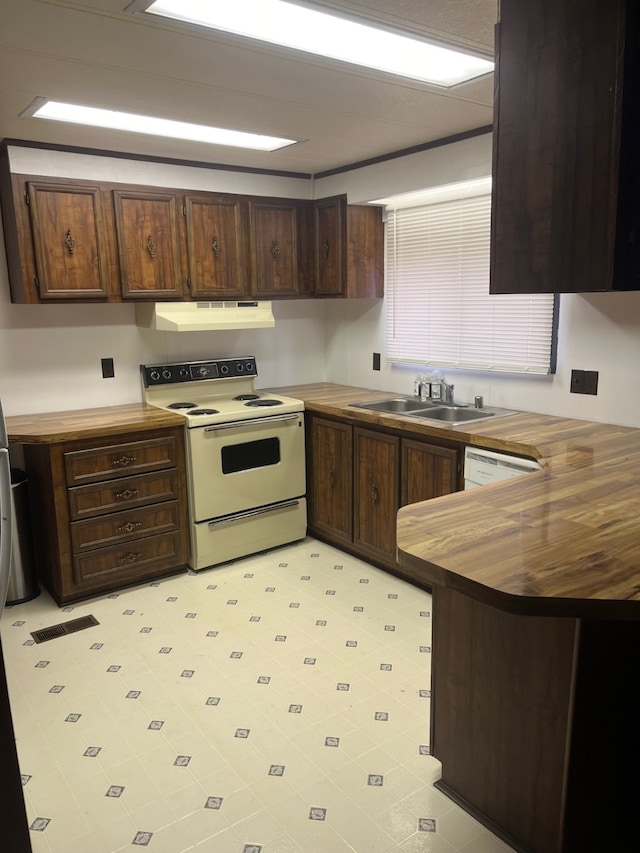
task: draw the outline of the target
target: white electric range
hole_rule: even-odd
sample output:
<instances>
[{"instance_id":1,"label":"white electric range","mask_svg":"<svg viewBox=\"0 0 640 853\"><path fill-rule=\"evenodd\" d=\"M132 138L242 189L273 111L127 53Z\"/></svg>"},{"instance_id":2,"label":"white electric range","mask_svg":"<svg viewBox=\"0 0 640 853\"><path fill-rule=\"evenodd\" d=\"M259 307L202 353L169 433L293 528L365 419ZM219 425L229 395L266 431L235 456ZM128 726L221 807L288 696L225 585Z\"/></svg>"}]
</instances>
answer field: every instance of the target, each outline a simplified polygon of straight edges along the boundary
<instances>
[{"instance_id":1,"label":"white electric range","mask_svg":"<svg viewBox=\"0 0 640 853\"><path fill-rule=\"evenodd\" d=\"M140 365L145 403L181 413L185 418L191 538L191 567L197 570L304 538L306 531L304 408L302 401L256 390L257 367L254 356L156 365Z\"/></svg>"}]
</instances>

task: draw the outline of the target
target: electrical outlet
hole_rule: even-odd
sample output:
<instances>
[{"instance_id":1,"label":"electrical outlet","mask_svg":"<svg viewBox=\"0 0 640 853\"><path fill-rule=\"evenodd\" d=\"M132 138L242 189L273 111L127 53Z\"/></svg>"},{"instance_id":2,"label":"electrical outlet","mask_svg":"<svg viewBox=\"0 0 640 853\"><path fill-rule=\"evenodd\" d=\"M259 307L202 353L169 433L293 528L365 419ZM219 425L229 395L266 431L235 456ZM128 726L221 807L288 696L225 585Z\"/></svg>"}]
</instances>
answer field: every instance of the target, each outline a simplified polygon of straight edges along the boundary
<instances>
[{"instance_id":1,"label":"electrical outlet","mask_svg":"<svg viewBox=\"0 0 640 853\"><path fill-rule=\"evenodd\" d=\"M102 358L101 361L102 374L103 378L112 378L115 376L114 367L114 362L113 358Z\"/></svg>"},{"instance_id":2,"label":"electrical outlet","mask_svg":"<svg viewBox=\"0 0 640 853\"><path fill-rule=\"evenodd\" d=\"M570 392L574 393L592 395L597 395L599 373L596 371L572 370L571 373Z\"/></svg>"},{"instance_id":3,"label":"electrical outlet","mask_svg":"<svg viewBox=\"0 0 640 853\"><path fill-rule=\"evenodd\" d=\"M380 371L381 367L380 357L380 353L375 353L374 351L373 356L373 365L372 369L375 371Z\"/></svg>"}]
</instances>

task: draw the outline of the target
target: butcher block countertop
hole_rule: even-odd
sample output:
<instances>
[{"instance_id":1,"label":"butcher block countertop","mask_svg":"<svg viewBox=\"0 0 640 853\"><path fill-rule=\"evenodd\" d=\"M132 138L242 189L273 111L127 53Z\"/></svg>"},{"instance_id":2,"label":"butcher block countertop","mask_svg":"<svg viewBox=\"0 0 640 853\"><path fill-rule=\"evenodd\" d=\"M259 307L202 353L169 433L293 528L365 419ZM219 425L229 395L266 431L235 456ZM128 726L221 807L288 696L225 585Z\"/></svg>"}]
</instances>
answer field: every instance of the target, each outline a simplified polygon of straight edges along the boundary
<instances>
[{"instance_id":1,"label":"butcher block countertop","mask_svg":"<svg viewBox=\"0 0 640 853\"><path fill-rule=\"evenodd\" d=\"M501 418L457 425L428 424L409 417L352 408L349 404L400 395L322 383L279 388L277 392L302 399L309 411L380 427L401 428L425 439L437 437L534 458L542 462L542 470L505 482L400 508L398 515L397 538L400 565L430 585L446 586L500 609L528 615L640 620L640 429L524 412Z\"/></svg>"},{"instance_id":2,"label":"butcher block countertop","mask_svg":"<svg viewBox=\"0 0 640 853\"><path fill-rule=\"evenodd\" d=\"M103 437L128 432L144 431L185 425L184 418L179 414L173 413L142 403L131 403L122 405L97 408L25 415L6 416L7 431L10 442L22 444L49 444L78 439Z\"/></svg>"}]
</instances>

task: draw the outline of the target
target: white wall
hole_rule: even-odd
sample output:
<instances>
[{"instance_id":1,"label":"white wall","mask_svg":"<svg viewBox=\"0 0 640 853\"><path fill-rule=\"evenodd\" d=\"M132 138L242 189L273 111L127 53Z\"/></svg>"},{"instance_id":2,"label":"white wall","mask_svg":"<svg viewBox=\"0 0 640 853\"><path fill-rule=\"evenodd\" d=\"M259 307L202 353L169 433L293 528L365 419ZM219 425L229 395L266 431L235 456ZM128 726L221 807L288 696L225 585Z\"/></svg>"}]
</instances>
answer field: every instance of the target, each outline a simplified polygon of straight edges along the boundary
<instances>
[{"instance_id":1,"label":"white wall","mask_svg":"<svg viewBox=\"0 0 640 853\"><path fill-rule=\"evenodd\" d=\"M323 380L324 376L324 329L325 303L319 300L273 302L274 329L231 331L178 333L152 331L136 327L134 305L16 305L11 303L4 251L0 251L0 395L6 415L112 405L142 400L139 364L227 356L255 355L258 368L258 388ZM28 149L11 148L11 168L17 172L209 190L302 198L311 196L311 181L183 167ZM102 379L101 358L114 358L115 378Z\"/></svg>"},{"instance_id":2,"label":"white wall","mask_svg":"<svg viewBox=\"0 0 640 853\"><path fill-rule=\"evenodd\" d=\"M485 404L640 427L640 400L637 377L640 360L640 293L634 293L563 294L560 299L557 370L556 375L544 377L521 377L458 371L445 371L445 377L456 385L456 399L472 402L476 394L483 394ZM320 197L338 192L347 192L350 203L363 202L389 195L488 175L491 171L491 135L479 137L316 181L314 196ZM406 394L413 393L413 381L418 369L385 365L384 302L352 301L327 304L326 380ZM571 369L599 370L598 396L570 394ZM382 371L372 369L372 352L382 353Z\"/></svg>"}]
</instances>

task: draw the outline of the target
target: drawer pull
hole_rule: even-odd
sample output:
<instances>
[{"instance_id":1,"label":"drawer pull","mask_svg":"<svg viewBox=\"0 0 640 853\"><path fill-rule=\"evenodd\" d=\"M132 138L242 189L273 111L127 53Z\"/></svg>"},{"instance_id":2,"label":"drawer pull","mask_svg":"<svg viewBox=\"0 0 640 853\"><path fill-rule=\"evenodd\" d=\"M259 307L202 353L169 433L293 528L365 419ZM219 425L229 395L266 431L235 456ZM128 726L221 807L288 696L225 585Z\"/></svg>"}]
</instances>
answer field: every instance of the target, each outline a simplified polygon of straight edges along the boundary
<instances>
[{"instance_id":1,"label":"drawer pull","mask_svg":"<svg viewBox=\"0 0 640 853\"><path fill-rule=\"evenodd\" d=\"M115 494L116 499L124 500L128 500L134 497L138 496L139 493L137 489L126 489L122 491Z\"/></svg>"},{"instance_id":2,"label":"drawer pull","mask_svg":"<svg viewBox=\"0 0 640 853\"><path fill-rule=\"evenodd\" d=\"M375 506L378 502L378 490L375 484L372 488L371 493L371 497L372 505Z\"/></svg>"},{"instance_id":3,"label":"drawer pull","mask_svg":"<svg viewBox=\"0 0 640 853\"><path fill-rule=\"evenodd\" d=\"M131 564L137 562L142 556L141 552L128 552L120 556L119 561L122 564Z\"/></svg>"},{"instance_id":4,"label":"drawer pull","mask_svg":"<svg viewBox=\"0 0 640 853\"><path fill-rule=\"evenodd\" d=\"M112 464L115 466L127 466L136 462L135 457L131 456L123 456L118 459L113 460Z\"/></svg>"},{"instance_id":5,"label":"drawer pull","mask_svg":"<svg viewBox=\"0 0 640 853\"><path fill-rule=\"evenodd\" d=\"M142 522L139 521L134 523L130 521L118 527L117 529L119 533L125 532L130 533L136 529L142 526Z\"/></svg>"},{"instance_id":6,"label":"drawer pull","mask_svg":"<svg viewBox=\"0 0 640 853\"><path fill-rule=\"evenodd\" d=\"M329 484L332 489L335 483L335 478L334 471L330 469L329 474Z\"/></svg>"}]
</instances>

